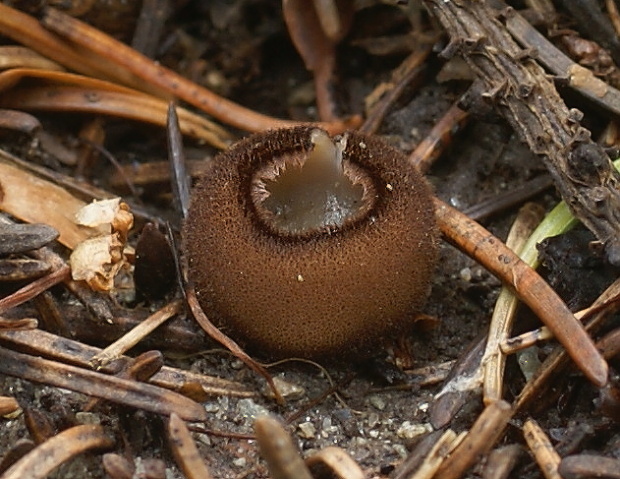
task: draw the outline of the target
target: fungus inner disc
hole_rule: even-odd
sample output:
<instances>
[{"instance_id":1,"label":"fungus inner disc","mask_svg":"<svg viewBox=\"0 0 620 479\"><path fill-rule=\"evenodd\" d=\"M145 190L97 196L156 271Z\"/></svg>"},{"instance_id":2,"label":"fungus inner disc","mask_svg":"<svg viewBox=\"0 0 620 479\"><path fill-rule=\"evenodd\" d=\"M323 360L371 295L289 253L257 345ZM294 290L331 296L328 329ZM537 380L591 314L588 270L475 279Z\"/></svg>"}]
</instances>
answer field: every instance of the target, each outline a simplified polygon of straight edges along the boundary
<instances>
[{"instance_id":1,"label":"fungus inner disc","mask_svg":"<svg viewBox=\"0 0 620 479\"><path fill-rule=\"evenodd\" d=\"M301 233L333 227L338 227L349 221L362 217L370 208L372 195L372 183L366 172L360 168L343 160L343 151L346 146L346 137L334 142L326 132L317 129L311 132L312 149L302 155L294 155L274 158L270 163L257 172L252 182L252 196L260 216L272 226L279 230L290 233Z\"/></svg>"}]
</instances>

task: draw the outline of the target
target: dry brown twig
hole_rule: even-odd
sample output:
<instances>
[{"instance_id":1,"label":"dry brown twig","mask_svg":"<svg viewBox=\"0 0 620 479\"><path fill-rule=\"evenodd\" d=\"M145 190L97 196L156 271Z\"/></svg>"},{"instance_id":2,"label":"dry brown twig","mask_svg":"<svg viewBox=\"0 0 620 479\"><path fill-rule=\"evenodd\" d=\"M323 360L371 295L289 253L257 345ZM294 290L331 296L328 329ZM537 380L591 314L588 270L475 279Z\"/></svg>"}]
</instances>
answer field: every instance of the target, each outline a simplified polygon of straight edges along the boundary
<instances>
[{"instance_id":1,"label":"dry brown twig","mask_svg":"<svg viewBox=\"0 0 620 479\"><path fill-rule=\"evenodd\" d=\"M605 245L607 255L611 263L620 265L620 177L604 150L591 140L589 131L580 126L581 112L568 109L541 66L531 59L531 51L520 48L497 17L497 13L484 2L424 0L429 9L441 23L451 37L449 45L442 54L445 58L461 54L477 75L483 90L482 97L491 103L535 153L540 156L551 174L560 193L573 212ZM506 11L504 16L511 18L513 11Z\"/></svg>"},{"instance_id":2,"label":"dry brown twig","mask_svg":"<svg viewBox=\"0 0 620 479\"><path fill-rule=\"evenodd\" d=\"M458 479L485 454L491 449L503 434L506 427L513 414L513 409L508 403L500 400L489 404L478 417L464 438L437 471L436 477L444 479Z\"/></svg>"},{"instance_id":3,"label":"dry brown twig","mask_svg":"<svg viewBox=\"0 0 620 479\"><path fill-rule=\"evenodd\" d=\"M535 399L539 398L544 391L549 387L552 382L552 378L557 375L559 371L566 367L568 362L567 351L561 348L556 348L545 360L532 379L528 381L514 402L516 410L520 411ZM616 280L591 306L595 307L599 304L607 302L608 299L616 296L620 290L620 280ZM594 332L599 328L603 319L607 317L611 310L607 309L595 314L585 326L585 329L589 332Z\"/></svg>"},{"instance_id":4,"label":"dry brown twig","mask_svg":"<svg viewBox=\"0 0 620 479\"><path fill-rule=\"evenodd\" d=\"M194 288L190 284L186 289L186 299L193 316L209 337L219 342L252 370L264 378L273 392L277 402L284 405L284 398L274 383L273 378L263 366L251 357L234 341L219 330L208 318L198 302Z\"/></svg>"},{"instance_id":5,"label":"dry brown twig","mask_svg":"<svg viewBox=\"0 0 620 479\"><path fill-rule=\"evenodd\" d=\"M48 476L51 472L62 464L81 453L95 449L109 449L113 447L115 442L100 425L83 425L73 427L62 432L45 442L28 453L12 466L2 475L2 479L42 479Z\"/></svg>"},{"instance_id":6,"label":"dry brown twig","mask_svg":"<svg viewBox=\"0 0 620 479\"><path fill-rule=\"evenodd\" d=\"M502 242L476 223L436 198L436 215L440 229L449 242L459 245L459 248L478 261L501 279L506 284L514 288L518 295L539 317L554 334L584 374L595 384L601 386L607 382L608 366L583 328L564 303L544 280L533 270L518 258L516 254L504 246ZM502 261L495 261L500 256Z\"/></svg>"},{"instance_id":7,"label":"dry brown twig","mask_svg":"<svg viewBox=\"0 0 620 479\"><path fill-rule=\"evenodd\" d=\"M115 360L137 344L163 323L180 312L182 305L181 300L175 300L162 308L150 316L130 331L98 353L90 360L91 367L98 370L103 366Z\"/></svg>"},{"instance_id":8,"label":"dry brown twig","mask_svg":"<svg viewBox=\"0 0 620 479\"><path fill-rule=\"evenodd\" d=\"M345 2L293 0L282 0L283 16L292 40L304 61L307 69L313 73L314 77L317 107L320 119L326 122L337 120L336 108L331 91L336 60L336 45L346 34L352 22L353 10L353 2Z\"/></svg>"},{"instance_id":9,"label":"dry brown twig","mask_svg":"<svg viewBox=\"0 0 620 479\"><path fill-rule=\"evenodd\" d=\"M94 113L139 121L165 127L168 106L167 101L135 90L102 80L64 72L21 68L15 68L0 73L0 90L4 93L0 98L0 107L44 111L64 111ZM186 109L178 108L178 114L182 133L208 143L223 150L231 140L231 135L220 126ZM29 86L19 86L26 82Z\"/></svg>"},{"instance_id":10,"label":"dry brown twig","mask_svg":"<svg viewBox=\"0 0 620 479\"><path fill-rule=\"evenodd\" d=\"M523 426L523 433L527 444L530 450L544 475L546 479L562 479L558 472L558 467L560 463L560 457L553 447L549 438L534 420L528 419Z\"/></svg>"},{"instance_id":11,"label":"dry brown twig","mask_svg":"<svg viewBox=\"0 0 620 479\"><path fill-rule=\"evenodd\" d=\"M168 435L171 449L176 461L180 468L188 479L211 479L212 476L207 466L202 459L195 443L183 420L177 414L172 413L169 419L168 426Z\"/></svg>"},{"instance_id":12,"label":"dry brown twig","mask_svg":"<svg viewBox=\"0 0 620 479\"><path fill-rule=\"evenodd\" d=\"M206 412L201 405L180 394L149 384L123 379L36 357L12 351L0 346L0 372L32 381L61 387L91 395L96 397L165 415L175 412L181 417L191 421L204 421L207 417Z\"/></svg>"},{"instance_id":13,"label":"dry brown twig","mask_svg":"<svg viewBox=\"0 0 620 479\"><path fill-rule=\"evenodd\" d=\"M39 330L30 331L8 331L0 332L0 340L4 346L28 350L35 354L59 361L77 365L82 368L89 368L89 360L102 350L76 341ZM151 377L149 382L157 386L175 391L181 391L186 384L198 384L207 396L226 395L240 397L253 397L255 393L236 382L170 367L164 365L155 375ZM117 359L114 364L107 367L102 367L101 372L112 374L116 371L115 367L124 368L129 362L131 358L124 356Z\"/></svg>"},{"instance_id":14,"label":"dry brown twig","mask_svg":"<svg viewBox=\"0 0 620 479\"><path fill-rule=\"evenodd\" d=\"M158 90L166 92L167 98L176 97L196 107L229 125L248 131L260 131L269 129L289 127L300 124L297 122L273 118L245 108L210 91L192 82L151 60L124 44L90 26L54 9L48 9L42 20L43 25L58 34L65 37L88 52L89 57L103 58L121 71L125 71ZM360 120L355 118L350 121L337 121L317 124L334 134L355 126Z\"/></svg>"}]
</instances>

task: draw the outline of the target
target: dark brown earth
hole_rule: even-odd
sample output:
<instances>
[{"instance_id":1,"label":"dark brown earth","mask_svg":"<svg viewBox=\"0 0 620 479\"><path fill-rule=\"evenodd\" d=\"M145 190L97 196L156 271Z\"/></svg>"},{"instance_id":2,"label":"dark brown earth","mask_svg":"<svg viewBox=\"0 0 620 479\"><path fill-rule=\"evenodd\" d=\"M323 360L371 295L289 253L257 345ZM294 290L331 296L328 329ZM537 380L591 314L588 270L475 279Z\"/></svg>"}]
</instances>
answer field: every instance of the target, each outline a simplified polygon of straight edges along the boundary
<instances>
[{"instance_id":1,"label":"dark brown earth","mask_svg":"<svg viewBox=\"0 0 620 479\"><path fill-rule=\"evenodd\" d=\"M195 437L214 478L242 479L268 476L253 440L237 439L229 434L252 434L253 418L268 411L283 419L299 412L289 427L304 456L330 445L342 446L361 465L367 477L388 477L403 461L421 434L431 431L429 411L442 385L420 386L424 377L399 370L392 362L391 345L376 344L377 359L361 363L326 364L330 377L312 365L289 361L270 368L271 373L304 390L282 407L261 393L265 388L262 380L226 352L205 341L204 352L187 355L168 343L165 360L173 365L241 382L260 393L253 400L214 396L204 403L210 417L205 427L218 434L199 433ZM157 48L159 60L245 106L276 116L303 120L314 119L311 79L289 40L281 15L279 1L255 0L201 2L178 1ZM429 328L413 328L403 343L411 352L411 369L437 366L457 359L485 334L501 284L478 264L443 242L431 295L423 312L432 318ZM472 118L427 175L438 197L462 211L525 184L546 172L543 165L515 136L504 121L490 113ZM138 471L155 458L164 461L166 478L182 478L167 446L163 418L101 401L92 412L82 412L90 398L59 389L0 375L0 394L16 397L22 408L39 410L60 430L77 423L98 422L114 431L117 441L116 452L136 460ZM618 458L618 425L596 408L597 391L576 373L560 379L552 396L513 420L503 443L523 443L519 428L525 418L532 416L549 435L561 455L589 451ZM401 63L404 54L374 55L357 45L361 39L403 34L410 29L406 16L395 6L375 5L357 13L351 32L339 46L336 93L342 114L363 113L363 99ZM378 133L408 154L467 87L467 82L458 80L440 84L435 80L442 62L431 53L421 86L407 89L385 117ZM574 266L560 256L550 276L572 309L585 308L618 274L592 259L576 260ZM108 121L105 147L123 164L165 160L165 132L119 120ZM50 154L32 145L27 138L6 134L0 140L3 148L71 175ZM88 454L62 467L54 478L105 478L99 454ZM82 118L65 113L37 115L51 133L68 139L76 135ZM22 416L0 419L0 457L21 438L29 436ZM483 225L503 240L520 204L484 218ZM483 408L479 393L474 393L450 426L458 431L468 428ZM162 217L174 216L169 195L159 191L142 198L147 209ZM569 103L586 111L585 122L597 137L608 118L573 96L567 96ZM508 364L505 398L512 400L525 382L512 357ZM590 257L590 233L581 233L570 239L571 258ZM87 174L89 180L106 189L114 168L103 160ZM543 476L526 452L512 476L530 479ZM212 157L214 150L186 141L186 153L189 159ZM560 200L552 188L530 199L549 209ZM127 308L163 306L162 299L140 304L128 303ZM330 381L339 386L337 393L307 405L330 389ZM521 324L534 324L534 319L523 310ZM54 291L60 302L71 300L59 289ZM548 354L549 346L542 346L540 356ZM547 253L553 257L556 246L550 245ZM480 477L472 470L465 477ZM157 477L138 473L133 477Z\"/></svg>"}]
</instances>

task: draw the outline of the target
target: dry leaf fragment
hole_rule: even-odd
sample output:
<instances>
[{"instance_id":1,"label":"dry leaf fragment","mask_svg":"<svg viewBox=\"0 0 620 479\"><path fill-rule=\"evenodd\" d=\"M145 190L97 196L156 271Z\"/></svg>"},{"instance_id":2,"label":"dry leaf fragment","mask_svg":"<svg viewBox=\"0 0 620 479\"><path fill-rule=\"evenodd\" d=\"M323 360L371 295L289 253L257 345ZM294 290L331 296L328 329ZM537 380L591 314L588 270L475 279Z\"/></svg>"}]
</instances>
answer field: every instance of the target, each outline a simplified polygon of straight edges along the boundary
<instances>
[{"instance_id":1,"label":"dry leaf fragment","mask_svg":"<svg viewBox=\"0 0 620 479\"><path fill-rule=\"evenodd\" d=\"M92 289L100 291L110 291L114 286L114 279L119 272L127 263L124 253L128 232L133 225L133 216L130 211L128 205L118 198L96 201L84 207L76 213L76 224L107 230L111 233L86 240L77 245L70 258L73 279L86 281Z\"/></svg>"},{"instance_id":2,"label":"dry leaf fragment","mask_svg":"<svg viewBox=\"0 0 620 479\"><path fill-rule=\"evenodd\" d=\"M73 279L86 281L93 290L104 291L108 291L113 288L114 278L123 265L123 243L119 240L118 235L114 234L86 240L78 245L75 249L70 258L70 262Z\"/></svg>"},{"instance_id":3,"label":"dry leaf fragment","mask_svg":"<svg viewBox=\"0 0 620 479\"><path fill-rule=\"evenodd\" d=\"M94 228L110 224L110 232L115 232L120 233L122 238L126 238L126 235L133 225L133 216L130 211L129 206L119 198L115 198L99 201L94 201L81 209L76 215L76 223L83 226L88 226Z\"/></svg>"},{"instance_id":4,"label":"dry leaf fragment","mask_svg":"<svg viewBox=\"0 0 620 479\"><path fill-rule=\"evenodd\" d=\"M76 212L84 206L83 202L63 188L18 167L0 162L0 209L25 222L32 223L46 223L60 233L58 241L62 244L72 249L83 240L97 235L97 230L77 225L74 219ZM0 157L10 160L11 156L0 150Z\"/></svg>"}]
</instances>

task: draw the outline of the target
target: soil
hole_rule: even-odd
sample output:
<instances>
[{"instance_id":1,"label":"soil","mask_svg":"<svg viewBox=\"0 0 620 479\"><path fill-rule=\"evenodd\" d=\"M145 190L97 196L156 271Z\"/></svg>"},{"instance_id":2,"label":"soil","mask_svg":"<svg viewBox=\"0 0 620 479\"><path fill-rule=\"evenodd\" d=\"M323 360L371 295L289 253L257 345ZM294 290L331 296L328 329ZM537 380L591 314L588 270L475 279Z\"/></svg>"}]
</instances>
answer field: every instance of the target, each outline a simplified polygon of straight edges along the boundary
<instances>
[{"instance_id":1,"label":"soil","mask_svg":"<svg viewBox=\"0 0 620 479\"><path fill-rule=\"evenodd\" d=\"M253 419L267 412L283 419L298 414L288 427L304 456L333 445L344 448L360 465L367 477L388 477L400 466L419 439L434 428L429 414L442 384L423 385L424 376L409 371L425 367L439 368L446 362L457 360L485 334L501 283L470 258L442 241L433 289L424 312L431 320L416 328L398 345L377 343L377 358L363 363L326 364L326 372L312 365L291 361L269 368L272 374L303 390L281 407L266 395L264 382L229 354L206 341L203 352L180 356L173 346L164 351L168 364L237 381L259 392L255 398L213 397L203 403L210 416L205 431L194 436L215 479L237 479L269 476L254 440L235 437L252 433ZM157 49L160 61L217 90L241 104L275 116L311 120L316 113L312 100L311 75L306 71L288 37L277 0L207 1L178 1ZM502 120L491 115L474 117L453 139L451 144L427 176L439 198L463 211L492 196L511 191L544 173L544 167ZM167 479L183 477L167 446L164 418L102 401L90 412L83 412L90 398L73 392L0 375L0 394L15 397L23 409L43 413L58 431L78 423L100 423L113 431L117 441L115 452L135 461L135 477L160 477L162 466ZM549 435L561 454L586 450L618 457L619 434L614 431L614 423L595 407L598 392L576 373L559 380L556 393L528 412ZM339 46L336 90L341 111L345 114L362 113L364 99L380 81L386 81L405 55L372 55L355 43L361 38L401 34L407 19L400 9L389 5L377 5L357 16L351 32ZM408 154L467 87L466 81L436 82L441 62L432 54L425 71L423 86L406 91L388 113L377 133ZM105 147L123 164L166 160L163 132L118 120L108 121ZM576 308L584 307L616 277L615 271L604 274L584 260L576 267L586 268L596 284L584 299L579 273L568 280L565 271L557 272L553 265L566 263L561 259L547 262L553 277L561 276L563 298ZM52 477L105 478L100 453L83 455L60 468ZM26 138L4 135L1 146L21 156L73 174ZM28 433L23 414L0 420L0 458ZM79 117L67 113L38 115L47 130L63 138L72 138L79 132ZM460 432L470 427L484 406L476 391L449 426ZM484 219L484 226L503 240L520 204ZM155 195L142 198L148 209L163 218L174 215L169 193ZM510 401L524 384L524 378L512 357L508 365L505 398ZM101 160L88 175L90 180L107 189L113 166ZM525 453L512 477L535 478L543 475ZM213 157L214 150L185 141L188 159ZM503 442L524 444L518 428L526 416L515 417ZM552 188L530 199L548 209L559 200ZM590 256L588 232L570 240L580 245L580 256ZM597 131L601 122L597 112L587 112L586 121ZM126 306L155 309L165 303L163 299ZM385 32L372 31L375 14L385 19ZM394 365L394 356L411 360L407 372ZM522 325L535 322L526 311L522 312ZM480 463L464 477L479 477ZM54 292L61 303L70 299L60 290ZM338 385L337 393L323 397L333 384ZM538 353L543 358L550 346L543 346ZM27 305L13 316L33 310Z\"/></svg>"}]
</instances>

